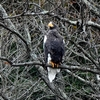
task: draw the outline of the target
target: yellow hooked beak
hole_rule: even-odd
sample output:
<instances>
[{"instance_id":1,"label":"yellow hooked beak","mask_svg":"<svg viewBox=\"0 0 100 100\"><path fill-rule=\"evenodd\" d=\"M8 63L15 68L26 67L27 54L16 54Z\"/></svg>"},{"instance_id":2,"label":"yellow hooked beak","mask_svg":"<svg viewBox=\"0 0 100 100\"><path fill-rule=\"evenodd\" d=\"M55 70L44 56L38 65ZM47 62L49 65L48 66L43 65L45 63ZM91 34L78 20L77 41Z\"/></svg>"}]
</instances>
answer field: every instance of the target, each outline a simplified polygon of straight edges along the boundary
<instances>
[{"instance_id":1,"label":"yellow hooked beak","mask_svg":"<svg viewBox=\"0 0 100 100\"><path fill-rule=\"evenodd\" d=\"M49 22L48 27L54 27L53 23L51 22Z\"/></svg>"}]
</instances>

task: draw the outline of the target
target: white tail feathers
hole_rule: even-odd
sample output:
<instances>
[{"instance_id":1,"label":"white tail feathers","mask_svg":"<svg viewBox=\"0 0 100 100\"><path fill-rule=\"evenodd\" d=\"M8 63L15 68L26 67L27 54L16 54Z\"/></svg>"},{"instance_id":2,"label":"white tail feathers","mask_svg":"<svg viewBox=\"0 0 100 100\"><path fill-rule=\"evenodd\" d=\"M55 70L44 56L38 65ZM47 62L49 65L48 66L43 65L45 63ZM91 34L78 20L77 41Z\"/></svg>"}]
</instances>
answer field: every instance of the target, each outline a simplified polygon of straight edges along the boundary
<instances>
[{"instance_id":1,"label":"white tail feathers","mask_svg":"<svg viewBox=\"0 0 100 100\"><path fill-rule=\"evenodd\" d=\"M49 67L47 67L48 73L48 78L51 83L55 78L56 76L56 74L60 72L60 69L56 69ZM51 56L52 55L48 54L48 65L51 60Z\"/></svg>"},{"instance_id":2,"label":"white tail feathers","mask_svg":"<svg viewBox=\"0 0 100 100\"><path fill-rule=\"evenodd\" d=\"M97 74L96 76L98 81L100 81L100 75Z\"/></svg>"},{"instance_id":3,"label":"white tail feathers","mask_svg":"<svg viewBox=\"0 0 100 100\"><path fill-rule=\"evenodd\" d=\"M60 72L60 69L56 69L48 67L47 66L48 74L48 78L51 83L55 78L56 76L56 74Z\"/></svg>"}]
</instances>

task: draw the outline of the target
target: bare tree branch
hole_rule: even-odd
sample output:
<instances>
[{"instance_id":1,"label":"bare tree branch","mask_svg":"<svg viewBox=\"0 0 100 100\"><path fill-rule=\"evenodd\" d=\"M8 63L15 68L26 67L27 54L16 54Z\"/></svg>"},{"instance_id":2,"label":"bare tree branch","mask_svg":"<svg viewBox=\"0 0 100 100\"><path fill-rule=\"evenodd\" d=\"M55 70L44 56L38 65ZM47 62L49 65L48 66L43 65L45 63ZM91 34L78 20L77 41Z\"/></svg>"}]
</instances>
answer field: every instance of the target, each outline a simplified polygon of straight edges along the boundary
<instances>
[{"instance_id":1,"label":"bare tree branch","mask_svg":"<svg viewBox=\"0 0 100 100\"><path fill-rule=\"evenodd\" d=\"M23 38L15 27L14 24L9 20L11 19L5 19L5 23L8 25L5 25L1 23L0 22L0 26L1 26L6 29L10 31L14 34L16 35L25 43L28 54L30 51L30 49L28 45L26 40ZM3 8L1 4L0 7L0 13L1 13L3 17L8 17L7 13L6 12Z\"/></svg>"},{"instance_id":2,"label":"bare tree branch","mask_svg":"<svg viewBox=\"0 0 100 100\"><path fill-rule=\"evenodd\" d=\"M0 93L0 96L5 100L9 100L4 94Z\"/></svg>"},{"instance_id":3,"label":"bare tree branch","mask_svg":"<svg viewBox=\"0 0 100 100\"><path fill-rule=\"evenodd\" d=\"M96 6L95 8L95 5L91 4L88 0L82 0L82 2L84 2L89 8L93 13L100 17L100 8L99 10Z\"/></svg>"},{"instance_id":4,"label":"bare tree branch","mask_svg":"<svg viewBox=\"0 0 100 100\"><path fill-rule=\"evenodd\" d=\"M86 25L94 27L98 29L100 29L100 25L91 21L88 21Z\"/></svg>"},{"instance_id":5,"label":"bare tree branch","mask_svg":"<svg viewBox=\"0 0 100 100\"><path fill-rule=\"evenodd\" d=\"M78 70L86 72L90 72L94 74L100 74L100 70L99 72L97 69L92 69L85 66L85 67L81 65L75 66L77 65L59 65L59 68L64 69L74 70ZM4 57L0 57L0 60L7 61L11 66L16 67L26 66L39 65L41 67L52 67L52 66L48 64L46 65L37 61L31 62L18 63L14 63L9 60L8 59ZM81 66L83 67L80 67Z\"/></svg>"},{"instance_id":6,"label":"bare tree branch","mask_svg":"<svg viewBox=\"0 0 100 100\"><path fill-rule=\"evenodd\" d=\"M42 78L50 89L53 90L51 91L57 95L57 97L58 97L62 100L71 100L60 88L56 88L56 86L54 86L54 83L50 83L48 79L47 80L47 76L46 78L44 74L45 71L40 69L38 69L40 73Z\"/></svg>"},{"instance_id":7,"label":"bare tree branch","mask_svg":"<svg viewBox=\"0 0 100 100\"><path fill-rule=\"evenodd\" d=\"M81 46L77 45L74 41L70 40L71 42L75 44L75 46L81 50L93 63L98 69L100 69L98 65L98 62L93 59Z\"/></svg>"}]
</instances>

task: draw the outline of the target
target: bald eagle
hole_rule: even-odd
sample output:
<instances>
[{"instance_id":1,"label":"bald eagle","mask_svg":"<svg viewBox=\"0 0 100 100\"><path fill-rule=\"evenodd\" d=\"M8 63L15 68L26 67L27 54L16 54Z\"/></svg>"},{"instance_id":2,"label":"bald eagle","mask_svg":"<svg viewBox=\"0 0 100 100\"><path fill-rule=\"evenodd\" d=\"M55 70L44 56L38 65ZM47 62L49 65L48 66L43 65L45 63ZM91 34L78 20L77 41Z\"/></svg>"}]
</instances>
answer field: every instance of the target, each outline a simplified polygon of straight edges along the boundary
<instances>
[{"instance_id":1,"label":"bald eagle","mask_svg":"<svg viewBox=\"0 0 100 100\"><path fill-rule=\"evenodd\" d=\"M63 38L62 38L57 30L57 26L52 22L51 21L48 25L49 31L48 32L44 37L44 42L43 47L44 45L44 51L45 63L47 64L51 64L52 68L51 67L47 67L48 73L48 78L51 83L55 78L57 73L60 72L60 69L58 68L61 63L62 63L62 59L64 55L64 50L65 52L64 47L64 43ZM56 66L56 70L55 68Z\"/></svg>"}]
</instances>

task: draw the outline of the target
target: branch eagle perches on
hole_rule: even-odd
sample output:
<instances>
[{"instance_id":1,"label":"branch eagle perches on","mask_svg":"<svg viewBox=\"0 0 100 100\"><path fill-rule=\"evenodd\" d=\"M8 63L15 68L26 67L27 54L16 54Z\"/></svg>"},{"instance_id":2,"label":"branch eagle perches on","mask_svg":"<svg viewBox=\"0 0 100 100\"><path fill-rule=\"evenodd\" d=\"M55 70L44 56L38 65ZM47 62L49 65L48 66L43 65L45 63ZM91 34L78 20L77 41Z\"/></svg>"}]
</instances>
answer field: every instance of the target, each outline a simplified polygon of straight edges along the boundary
<instances>
[{"instance_id":1,"label":"branch eagle perches on","mask_svg":"<svg viewBox=\"0 0 100 100\"><path fill-rule=\"evenodd\" d=\"M45 63L41 63L36 61L32 62L16 63L14 63L8 59L4 57L0 57L0 60L8 62L9 65L13 67L19 67L28 66L39 65L41 67L47 66L48 67L53 67L49 64L44 65L46 64ZM94 74L100 74L100 71L96 70L98 69L93 69L85 67L79 67L83 65L59 65L59 68L62 69L75 70L79 70L85 72L90 72ZM56 69L56 68L55 67L55 69Z\"/></svg>"}]
</instances>

